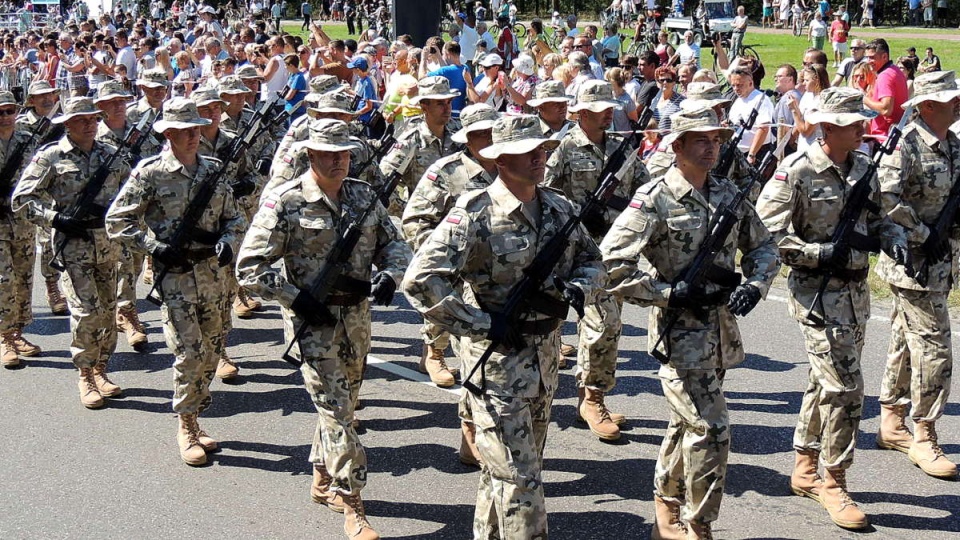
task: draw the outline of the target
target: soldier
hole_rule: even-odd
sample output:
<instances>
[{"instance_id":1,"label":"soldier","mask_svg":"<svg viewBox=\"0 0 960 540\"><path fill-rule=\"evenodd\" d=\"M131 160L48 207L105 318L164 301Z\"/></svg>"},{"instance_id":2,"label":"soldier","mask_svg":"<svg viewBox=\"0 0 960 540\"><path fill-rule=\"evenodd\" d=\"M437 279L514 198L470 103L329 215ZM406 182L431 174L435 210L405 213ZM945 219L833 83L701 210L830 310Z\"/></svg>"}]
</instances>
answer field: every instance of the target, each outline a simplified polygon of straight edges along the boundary
<instances>
[{"instance_id":1,"label":"soldier","mask_svg":"<svg viewBox=\"0 0 960 540\"><path fill-rule=\"evenodd\" d=\"M723 372L744 360L744 352L735 317L747 314L766 293L780 266L774 241L749 202L740 208L728 241L714 262L716 275L724 277L723 283L710 282L698 287L680 279L708 235L707 223L721 205L729 205L738 190L728 179L711 176L722 140L731 137L731 129L721 128L714 110L707 108L696 111L683 111L672 116L673 132L664 138L664 144L672 145L678 160L665 176L638 189L627 209L616 220L600 247L610 276L610 291L629 302L651 306L649 330L650 350L667 359L658 372L671 416L656 465L654 481L655 517L653 538L704 538L711 538L711 523L717 519L724 485L730 440L730 427L722 387ZM668 318L679 315L676 329L664 336L662 344L654 348ZM735 271L737 248L742 253L741 268L747 275L743 285Z\"/></svg>"},{"instance_id":2,"label":"soldier","mask_svg":"<svg viewBox=\"0 0 960 540\"><path fill-rule=\"evenodd\" d=\"M286 131L276 148L270 170L270 181L267 185L273 185L273 178L276 176L279 164L288 153L294 143L307 140L309 133L309 121L315 118L315 114L310 113L310 107L316 108L321 96L343 88L338 79L332 75L320 75L311 79L309 85L311 90L303 99L307 108L307 113L294 120ZM349 118L334 118L347 122L352 121L352 113ZM283 183L296 177L292 176L278 182Z\"/></svg>"},{"instance_id":3,"label":"soldier","mask_svg":"<svg viewBox=\"0 0 960 540\"><path fill-rule=\"evenodd\" d=\"M18 117L16 123L17 129L33 131L42 118L49 118L57 104L60 94L59 90L51 86L46 80L36 80L29 85L25 102L25 109ZM61 293L59 286L60 273L49 264L52 258L52 249L48 230L43 227L37 227L36 236L40 254L40 272L44 279L46 288L46 297L52 313L58 316L68 315L69 313L66 300ZM51 123L44 133L39 134L34 152L41 147L62 137L64 130L63 125Z\"/></svg>"},{"instance_id":4,"label":"soldier","mask_svg":"<svg viewBox=\"0 0 960 540\"><path fill-rule=\"evenodd\" d=\"M495 161L481 156L480 151L492 144L492 127L499 114L487 104L476 104L465 107L461 114L462 129L452 136L453 141L467 145L465 150L439 160L429 168L411 195L402 217L404 236L415 252L420 247L451 209L459 197L466 192L485 188L493 182L497 173ZM455 377L445 363L444 352L449 341L449 334L426 319L421 331L428 353L421 356L420 370L429 374L431 381L441 387L449 387L455 385ZM462 434L459 455L460 461L468 465L479 466L479 458L475 443L475 427L464 410L466 401L464 396L460 399L462 423L461 428Z\"/></svg>"},{"instance_id":5,"label":"soldier","mask_svg":"<svg viewBox=\"0 0 960 540\"><path fill-rule=\"evenodd\" d=\"M254 113L253 109L245 108L247 97L255 93L236 76L227 76L220 79L218 88L220 97L226 103L221 121L221 126L230 131L238 133L243 125L248 122ZM251 156L251 160L255 165L258 174L262 175L267 174L273 156L276 149L276 139L266 135L254 140L249 151ZM249 213L247 220L251 219L257 208L257 199L251 199L251 204L243 207L244 211ZM271 119L269 117L261 119L261 125L265 124Z\"/></svg>"},{"instance_id":6,"label":"soldier","mask_svg":"<svg viewBox=\"0 0 960 540\"><path fill-rule=\"evenodd\" d=\"M20 365L20 357L34 357L41 353L41 348L23 337L22 330L33 321L32 304L33 274L36 257L36 225L29 221L24 213L12 211L10 201L14 186L36 149L38 138L30 131L16 128L16 116L20 108L11 92L0 92L0 232L0 309L0 364L8 368Z\"/></svg>"},{"instance_id":7,"label":"soldier","mask_svg":"<svg viewBox=\"0 0 960 540\"><path fill-rule=\"evenodd\" d=\"M209 125L210 121L199 117L195 102L182 98L174 98L164 104L163 117L154 124L154 130L166 139L165 149L159 155L142 161L130 176L108 211L107 221L110 237L139 252L151 254L159 266L167 270L157 285L163 300L161 315L166 341L174 356L174 382L173 409L178 415L177 441L181 458L187 465L198 466L206 463L206 452L217 449L217 443L200 428L197 416L211 404L209 386L224 348L223 317L229 315L229 298L223 268L232 264L235 247L246 225L233 197L230 187L223 177L215 179L214 193L185 245L175 246L169 243L188 206L203 182L209 181L220 167L220 161L199 155L200 127Z\"/></svg>"},{"instance_id":8,"label":"soldier","mask_svg":"<svg viewBox=\"0 0 960 540\"><path fill-rule=\"evenodd\" d=\"M367 521L360 493L366 483L367 469L365 452L352 423L361 378L363 362L371 346L371 314L368 293L381 305L389 304L412 254L380 203L363 224L362 235L336 288L322 305L310 292L313 282L346 224L376 200L377 195L370 185L347 177L352 144L347 124L342 122L326 119L311 123L309 139L294 146L307 151L311 169L268 194L257 213L242 246L238 261L239 281L265 298L278 300L282 307L285 336L289 341L300 324L309 325L297 345L306 388L319 414L310 460L314 464L311 499L345 515L345 532L350 539L373 539L380 538ZM332 322L320 315L327 310L332 314ZM370 280L373 263L380 271ZM275 264L282 261L282 272Z\"/></svg>"},{"instance_id":9,"label":"soldier","mask_svg":"<svg viewBox=\"0 0 960 540\"><path fill-rule=\"evenodd\" d=\"M567 119L569 102L571 98L565 94L565 87L561 81L548 80L538 83L535 89L535 98L527 101L529 107L536 109L544 136L560 140L575 124Z\"/></svg>"},{"instance_id":10,"label":"soldier","mask_svg":"<svg viewBox=\"0 0 960 540\"><path fill-rule=\"evenodd\" d=\"M799 321L810 363L809 382L803 398L794 437L795 463L790 489L797 495L810 497L823 505L837 526L858 530L868 525L867 517L847 493L845 474L852 464L863 400L863 379L860 362L870 305L868 281L869 252L878 248L859 241L848 244L831 242L842 211L849 202L853 185L870 172L870 202L879 205L880 197L875 171L870 171L870 157L857 151L864 135L864 123L877 115L863 106L863 93L843 87L826 89L821 95L819 110L807 116L806 121L820 125L823 135L820 142L788 157L762 191L757 211L777 242L784 262L789 266L790 312ZM881 238L886 249L905 262L907 254L903 229L878 215L865 211L856 224L855 233ZM823 279L830 279L820 302L813 303ZM822 460L825 472L822 480L817 469Z\"/></svg>"},{"instance_id":11,"label":"soldier","mask_svg":"<svg viewBox=\"0 0 960 540\"><path fill-rule=\"evenodd\" d=\"M716 84L705 82L696 82L688 84L687 97L681 104L681 108L688 110L695 110L705 107L711 107L722 121L732 100L725 97L720 86ZM660 179L675 164L676 156L671 147L661 143L658 149L649 158L646 164L652 179ZM728 146L725 142L721 149L721 156ZM745 162L745 158L737 161ZM742 156L741 152L738 156ZM720 176L728 176L724 174Z\"/></svg>"},{"instance_id":12,"label":"soldier","mask_svg":"<svg viewBox=\"0 0 960 540\"><path fill-rule=\"evenodd\" d=\"M560 194L539 186L544 174L547 150L557 146L558 142L544 138L537 117L530 115L504 116L493 125L493 144L479 152L483 158L495 160L499 177L487 188L466 193L420 247L404 279L403 290L413 306L429 320L461 339L461 358L465 371L473 368L482 352L494 341L501 344L487 362L485 391L478 395L465 393L467 405L477 429L477 445L482 461L473 529L473 538L546 538L548 531L542 478L543 454L552 403L558 380L559 329L569 302L578 310L601 291L606 279L596 245L583 228L575 230L563 257L553 271L557 279L548 281L534 307L519 315L519 320L508 319L502 311L512 286L524 276L523 271L534 259L539 249L575 214L575 207ZM480 385L481 373L476 373L470 382ZM471 289L473 296L462 295L464 287Z\"/></svg>"},{"instance_id":13,"label":"soldier","mask_svg":"<svg viewBox=\"0 0 960 540\"><path fill-rule=\"evenodd\" d=\"M167 96L170 85L165 71L161 69L152 69L139 74L136 83L143 95L139 100L128 105L126 113L128 125L136 125L144 114L151 110L154 115L162 115L162 106ZM155 134L151 133L143 144L141 156L155 156L159 153L163 144L163 139Z\"/></svg>"},{"instance_id":14,"label":"soldier","mask_svg":"<svg viewBox=\"0 0 960 540\"><path fill-rule=\"evenodd\" d=\"M620 107L608 82L590 80L583 83L580 87L575 105L569 111L579 113L578 124L567 132L556 151L550 157L547 164L546 185L562 190L571 201L584 205L587 196L595 190L600 180L599 176L608 160L614 156L623 140L622 136L606 132L612 124L614 108ZM622 414L611 413L604 403L604 396L614 388L619 338L621 331L620 306L616 299L606 294L601 294L587 306L578 326L580 342L577 352L578 421L585 421L593 434L604 440L616 440L621 437L619 426L627 421ZM583 223L596 242L600 241L617 215L626 205L636 189L648 181L648 174L642 162L637 161L624 175L608 208L584 217ZM628 145L626 150L628 154L636 150Z\"/></svg>"},{"instance_id":15,"label":"soldier","mask_svg":"<svg viewBox=\"0 0 960 540\"><path fill-rule=\"evenodd\" d=\"M198 151L202 157L221 159L234 142L238 134L221 128L222 107L227 103L221 99L216 89L207 87L196 90L192 93L190 98L195 104L200 117L211 122L199 127L201 136ZM258 188L262 183L261 179L254 169L248 152L244 152L238 162L228 164L223 178L232 188L235 201L242 214L246 216L246 208L258 199ZM250 318L256 310L262 309L262 303L254 298L248 297L236 281L232 266L222 270L227 297L232 299L232 312L240 318ZM232 328L232 318L229 310L220 318L224 324L223 347L215 376L223 381L237 378L240 369L227 353L227 335Z\"/></svg>"},{"instance_id":16,"label":"soldier","mask_svg":"<svg viewBox=\"0 0 960 540\"><path fill-rule=\"evenodd\" d=\"M66 292L71 315L71 355L80 375L78 384L81 402L86 408L98 408L104 405L103 397L113 397L121 393L122 389L107 378L107 364L116 346L116 327L115 318L119 246L106 237L103 216L107 206L129 173L129 167L121 160L114 161L112 168L99 191L93 194L94 207L81 209L90 215L80 218L67 213L90 185L91 176L117 149L111 145L95 139L101 114L90 98L71 98L65 103L63 115L54 119L53 123L66 125L66 136L40 149L26 168L14 193L12 204L14 211L23 211L36 225L55 229L51 240L54 246L63 245L61 255L64 269L61 275L61 285Z\"/></svg>"},{"instance_id":17,"label":"soldier","mask_svg":"<svg viewBox=\"0 0 960 540\"><path fill-rule=\"evenodd\" d=\"M948 402L952 371L951 330L946 297L957 282L957 253L958 229L954 225L948 234L940 234L933 226L943 211L949 194L958 182L956 172L960 167L960 139L948 128L957 120L960 95L953 70L922 74L915 79L914 96L904 107L914 106L919 114L905 131L897 150L882 161L879 174L883 210L906 231L912 255L921 274L915 277L890 257L881 254L876 273L890 285L894 298L892 335L879 397L881 408L881 424L877 440L878 446L907 453L911 461L929 475L941 478L956 477L958 467L945 456L938 442L935 423L941 417ZM912 436L905 424L908 405L916 428Z\"/></svg>"},{"instance_id":18,"label":"soldier","mask_svg":"<svg viewBox=\"0 0 960 540\"><path fill-rule=\"evenodd\" d=\"M118 265L118 280L116 326L123 333L129 345L136 350L143 351L149 340L136 308L136 284L143 267L143 257L138 253L133 253L126 246L120 245L121 253ZM125 90L120 82L115 80L108 80L99 85L94 104L105 114L98 127L97 139L119 147L122 143L129 128L125 112L127 103L134 97ZM129 166L136 166L139 156L129 156L128 161ZM142 133L140 137L149 137L151 133Z\"/></svg>"}]
</instances>

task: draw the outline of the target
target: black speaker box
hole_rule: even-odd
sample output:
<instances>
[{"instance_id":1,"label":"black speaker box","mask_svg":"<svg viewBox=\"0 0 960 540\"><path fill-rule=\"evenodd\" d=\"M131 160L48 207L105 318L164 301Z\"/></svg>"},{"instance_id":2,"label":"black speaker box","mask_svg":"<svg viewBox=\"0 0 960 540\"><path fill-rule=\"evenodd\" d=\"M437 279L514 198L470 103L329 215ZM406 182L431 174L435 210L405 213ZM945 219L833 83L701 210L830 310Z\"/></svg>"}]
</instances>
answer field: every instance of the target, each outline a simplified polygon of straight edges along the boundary
<instances>
[{"instance_id":1,"label":"black speaker box","mask_svg":"<svg viewBox=\"0 0 960 540\"><path fill-rule=\"evenodd\" d=\"M412 38L415 46L423 46L429 37L438 35L443 7L443 0L393 0L392 12L394 16L395 36L409 34Z\"/></svg>"}]
</instances>

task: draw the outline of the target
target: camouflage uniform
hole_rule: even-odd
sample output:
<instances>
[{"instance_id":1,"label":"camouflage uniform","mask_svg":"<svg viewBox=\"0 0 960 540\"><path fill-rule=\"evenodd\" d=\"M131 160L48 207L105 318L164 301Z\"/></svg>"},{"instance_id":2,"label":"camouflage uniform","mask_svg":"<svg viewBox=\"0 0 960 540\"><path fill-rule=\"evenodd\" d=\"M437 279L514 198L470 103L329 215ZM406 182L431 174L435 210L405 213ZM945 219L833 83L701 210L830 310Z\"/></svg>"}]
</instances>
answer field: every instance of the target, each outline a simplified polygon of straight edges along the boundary
<instances>
[{"instance_id":1,"label":"camouflage uniform","mask_svg":"<svg viewBox=\"0 0 960 540\"><path fill-rule=\"evenodd\" d=\"M882 210L906 230L915 266L925 265L927 284L922 285L909 275L888 256L881 254L876 270L880 278L889 283L894 294L894 306L891 341L878 401L884 406L911 406L910 416L917 422L933 422L941 417L949 399L952 370L952 356L947 296L958 281L957 247L960 235L956 226L951 231L952 254L939 263L926 263L926 257L920 246L927 237L931 226L942 210L960 167L960 139L952 131L942 143L919 116L905 130L897 150L883 159L879 170Z\"/></svg>"},{"instance_id":2,"label":"camouflage uniform","mask_svg":"<svg viewBox=\"0 0 960 540\"><path fill-rule=\"evenodd\" d=\"M145 114L150 110L154 114L161 114L161 110L152 108L144 97L128 105L126 113L127 117L127 125L137 125ZM141 148L141 155L145 157L158 155L165 144L164 138L157 133L152 132L145 134L146 138Z\"/></svg>"},{"instance_id":3,"label":"camouflage uniform","mask_svg":"<svg viewBox=\"0 0 960 540\"><path fill-rule=\"evenodd\" d=\"M826 271L820 264L822 245L830 242L852 186L865 175L870 165L869 157L859 152L852 152L847 162L849 173L835 165L824 152L821 144L813 144L804 151L787 157L761 193L757 211L778 243L783 260L791 269L788 281L790 293L789 311L800 324L810 364L809 382L803 398L794 436L794 447L799 452L817 452L826 469L846 469L852 464L863 400L863 379L860 360L866 326L870 313L870 294L866 278L869 268L869 252L853 248L846 268L834 270L820 304L812 305ZM889 220L865 211L856 228L857 233L883 238L885 242L905 242L902 230ZM871 181L871 202L880 205L878 185L874 177ZM806 314L811 307L822 321L809 320Z\"/></svg>"},{"instance_id":4,"label":"camouflage uniform","mask_svg":"<svg viewBox=\"0 0 960 540\"><path fill-rule=\"evenodd\" d=\"M670 420L657 462L654 480L655 496L682 505L682 519L688 522L707 523L717 520L725 479L730 441L730 427L722 387L722 372L744 360L743 346L735 318L725 304L700 313L684 310L674 331L664 339L658 350L669 358L669 362L661 366L659 374L670 412ZM600 247L610 276L611 292L629 302L652 307L649 324L649 343L652 348L667 320L675 311L667 307L674 282L692 261L708 232L706 225L720 204L730 204L738 189L728 180L711 176L708 182L709 195L706 199L686 181L678 169L672 167L664 177L640 187L627 208L616 220ZM741 267L747 274L746 280L765 295L779 268L776 245L751 205L745 204L741 209L741 216L714 264L733 272L737 248L742 252Z\"/></svg>"}]
</instances>

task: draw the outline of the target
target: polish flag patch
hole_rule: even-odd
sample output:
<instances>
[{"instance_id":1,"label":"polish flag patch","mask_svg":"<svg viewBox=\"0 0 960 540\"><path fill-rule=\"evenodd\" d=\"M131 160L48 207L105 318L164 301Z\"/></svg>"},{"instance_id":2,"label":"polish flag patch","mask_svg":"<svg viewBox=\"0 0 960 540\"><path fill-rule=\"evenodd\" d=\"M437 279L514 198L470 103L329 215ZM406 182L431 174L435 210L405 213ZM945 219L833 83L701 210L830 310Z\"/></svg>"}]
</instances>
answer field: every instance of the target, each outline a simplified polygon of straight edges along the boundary
<instances>
[{"instance_id":1,"label":"polish flag patch","mask_svg":"<svg viewBox=\"0 0 960 540\"><path fill-rule=\"evenodd\" d=\"M284 156L283 161L288 164L289 164L293 163L294 159L292 156L288 155L286 156Z\"/></svg>"},{"instance_id":2,"label":"polish flag patch","mask_svg":"<svg viewBox=\"0 0 960 540\"><path fill-rule=\"evenodd\" d=\"M788 177L787 173L777 171L774 176L775 180L782 181L786 181Z\"/></svg>"},{"instance_id":3,"label":"polish flag patch","mask_svg":"<svg viewBox=\"0 0 960 540\"><path fill-rule=\"evenodd\" d=\"M275 202L271 200L265 201L263 206L270 209L274 209L275 207Z\"/></svg>"},{"instance_id":4,"label":"polish flag patch","mask_svg":"<svg viewBox=\"0 0 960 540\"><path fill-rule=\"evenodd\" d=\"M454 224L459 225L461 221L461 219L459 216L455 216L451 215L446 218L446 221Z\"/></svg>"},{"instance_id":5,"label":"polish flag patch","mask_svg":"<svg viewBox=\"0 0 960 540\"><path fill-rule=\"evenodd\" d=\"M426 177L431 181L436 181L438 177L437 173L431 171L426 174Z\"/></svg>"},{"instance_id":6,"label":"polish flag patch","mask_svg":"<svg viewBox=\"0 0 960 540\"><path fill-rule=\"evenodd\" d=\"M635 209L640 210L642 209L644 205L643 201L640 201L634 200L630 202L629 207Z\"/></svg>"}]
</instances>

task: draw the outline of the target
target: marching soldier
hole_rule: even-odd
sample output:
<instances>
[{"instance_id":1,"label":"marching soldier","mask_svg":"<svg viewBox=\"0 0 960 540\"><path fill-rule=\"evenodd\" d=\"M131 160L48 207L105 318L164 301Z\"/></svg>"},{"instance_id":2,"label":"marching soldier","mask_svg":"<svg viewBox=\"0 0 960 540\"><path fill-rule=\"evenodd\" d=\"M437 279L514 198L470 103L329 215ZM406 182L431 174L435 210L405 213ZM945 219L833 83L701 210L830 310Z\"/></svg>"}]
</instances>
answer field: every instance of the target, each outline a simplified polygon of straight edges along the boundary
<instances>
[{"instance_id":1,"label":"marching soldier","mask_svg":"<svg viewBox=\"0 0 960 540\"><path fill-rule=\"evenodd\" d=\"M620 135L606 133L612 124L614 108L619 108L619 103L614 99L612 87L608 82L590 80L581 85L577 97L577 102L569 111L579 113L578 124L569 130L547 162L546 185L562 190L569 199L582 205L600 182L600 174L608 160L614 157L623 139ZM626 421L622 414L611 413L604 403L604 396L614 388L619 339L622 327L619 304L611 295L602 294L587 305L578 327L580 343L577 353L578 361L576 378L578 390L577 419L587 423L592 433L604 440L616 440L621 437L619 426ZM608 208L592 215L584 216L584 225L596 242L600 241L619 212L623 210L636 189L648 181L648 174L642 162L637 161L624 175ZM628 144L626 153L636 151Z\"/></svg>"},{"instance_id":2,"label":"marching soldier","mask_svg":"<svg viewBox=\"0 0 960 540\"><path fill-rule=\"evenodd\" d=\"M883 211L905 229L919 276L911 276L902 264L881 253L876 273L890 285L894 298L892 335L879 397L881 408L881 424L877 440L879 447L902 451L929 476L951 478L957 476L957 466L946 457L939 444L935 424L944 412L950 393L952 367L951 330L946 297L958 279L957 243L960 238L956 221L943 232L933 226L941 214L948 210L945 205L951 190L959 189L956 171L960 170L960 139L948 128L957 120L960 96L953 70L922 74L915 79L914 96L904 107L914 106L919 114L907 128L896 151L882 160L879 174ZM905 424L908 408L916 430L911 434Z\"/></svg>"},{"instance_id":3,"label":"marching soldier","mask_svg":"<svg viewBox=\"0 0 960 540\"><path fill-rule=\"evenodd\" d=\"M143 351L148 341L147 335L136 308L136 284L143 267L143 257L138 253L133 253L125 246L121 245L121 254L118 266L118 283L116 325L118 329L123 332L129 345L136 350ZM129 128L125 112L127 103L134 97L127 92L119 81L109 80L99 85L94 104L105 114L98 128L97 139L117 146L121 146ZM139 160L139 156L129 156L128 165L137 166L135 160ZM149 133L142 133L141 137L153 136Z\"/></svg>"},{"instance_id":4,"label":"marching soldier","mask_svg":"<svg viewBox=\"0 0 960 540\"><path fill-rule=\"evenodd\" d=\"M610 276L610 291L629 302L651 306L649 333L651 354L667 359L658 372L671 416L655 468L654 487L655 513L654 538L711 538L711 523L717 519L724 485L730 441L730 427L722 386L723 372L745 359L735 315L742 316L752 310L766 292L780 267L776 245L750 204L737 209L737 219L725 245L715 261L713 274L725 279L696 286L681 279L708 234L707 224L720 205L730 204L738 190L728 179L711 176L722 140L731 137L731 129L721 128L713 109L676 113L672 118L673 132L664 138L664 144L672 145L677 157L676 165L662 178L641 187L613 225L600 247ZM671 316L680 316L675 329L657 345L657 340ZM742 253L741 268L746 274L743 285L734 269L737 248Z\"/></svg>"},{"instance_id":5,"label":"marching soldier","mask_svg":"<svg viewBox=\"0 0 960 540\"><path fill-rule=\"evenodd\" d=\"M206 464L206 452L217 449L217 442L202 430L196 417L212 403L209 387L224 349L224 316L229 317L230 297L226 293L228 286L223 268L232 264L234 249L246 225L227 182L223 178L211 179L220 166L220 161L199 155L200 127L210 125L210 121L199 117L195 102L182 98L174 98L164 104L163 117L154 124L154 130L165 138L167 147L159 155L142 161L130 176L108 211L107 222L110 236L136 251L151 254L160 268L167 269L157 287L162 299L161 317L168 346L174 355L174 381L173 410L179 415L177 438L181 459L191 467ZM182 221L187 207L205 182L215 181L214 191L188 241L182 246L171 245L171 237Z\"/></svg>"},{"instance_id":6,"label":"marching soldier","mask_svg":"<svg viewBox=\"0 0 960 540\"><path fill-rule=\"evenodd\" d=\"M880 247L867 245L867 235L883 240L885 249L905 262L907 255L905 235L900 227L876 214L865 212L856 221L854 242L850 244L831 242L844 207L849 204L854 185L870 171L870 202L880 207L879 186L868 156L855 150L863 143L864 123L878 114L863 107L863 94L854 88L828 88L821 94L819 110L807 116L806 121L820 125L823 135L820 142L788 157L763 189L757 211L779 245L782 259L791 269L788 284L790 291L790 311L800 324L810 364L808 387L805 391L794 436L795 460L790 489L797 495L810 497L823 505L837 526L856 530L866 527L869 521L847 492L845 474L852 464L863 400L863 378L860 361L870 306L870 293L866 278L869 270L869 253ZM816 299L821 282L830 279L821 298ZM821 479L818 469L821 460L826 474Z\"/></svg>"},{"instance_id":7,"label":"marching soldier","mask_svg":"<svg viewBox=\"0 0 960 540\"><path fill-rule=\"evenodd\" d=\"M543 137L537 116L520 115L499 118L493 126L493 144L479 152L483 158L495 160L499 176L489 187L462 195L444 220L422 244L404 278L403 289L413 306L432 322L461 339L461 358L465 371L474 367L483 351L493 342L500 343L487 362L485 390L479 395L465 392L467 407L477 428L477 445L482 461L474 523L474 538L546 538L548 530L542 480L543 454L552 401L558 383L558 330L570 302L579 310L601 290L606 278L595 243L582 228L575 230L554 274L557 279L548 282L531 309L512 321L502 311L512 286L523 277L523 270L533 261L539 249L574 215L575 207L561 195L540 187L545 169L546 151L559 143ZM479 386L482 374L476 373L470 381ZM473 292L473 297L461 294L465 286Z\"/></svg>"},{"instance_id":8,"label":"marching soldier","mask_svg":"<svg viewBox=\"0 0 960 540\"><path fill-rule=\"evenodd\" d=\"M164 102L167 96L170 85L166 72L162 69L152 69L139 74L136 84L144 95L138 100L129 104L126 111L128 125L134 125L138 124L143 115L149 111L155 115L161 115ZM163 139L155 134L150 134L142 147L142 156L155 156L159 153L163 144Z\"/></svg>"},{"instance_id":9,"label":"marching soldier","mask_svg":"<svg viewBox=\"0 0 960 540\"><path fill-rule=\"evenodd\" d=\"M309 122L315 118L315 114L310 114L310 107L316 108L321 96L344 88L337 78L332 75L321 75L312 78L309 83L310 91L303 99L308 114L303 115L292 121L276 148L270 170L270 181L267 185L274 185L273 179L277 173L277 168L294 143L307 140L309 133ZM348 118L334 118L346 122L351 122L353 115ZM279 182L284 183L296 176L292 176Z\"/></svg>"},{"instance_id":10,"label":"marching soldier","mask_svg":"<svg viewBox=\"0 0 960 540\"><path fill-rule=\"evenodd\" d=\"M380 537L367 522L360 493L367 480L366 454L352 423L362 372L363 361L369 351L371 336L371 313L368 294L384 306L390 302L412 254L369 184L349 178L351 140L348 125L342 122L328 119L311 122L309 139L293 146L307 151L311 169L268 194L257 213L242 246L238 262L238 280L267 299L277 299L282 307L286 340L291 340L297 327L307 323L307 330L297 344L305 385L319 413L310 461L314 464L311 499L345 515L345 534L352 539L375 539ZM311 294L312 282L325 263L346 223L354 219L373 202L376 210L363 221L360 241L349 255L346 271L337 281L336 289L322 304ZM370 280L374 263L380 271ZM275 264L282 260L282 272ZM321 313L328 312L332 317L324 318Z\"/></svg>"},{"instance_id":11,"label":"marching soldier","mask_svg":"<svg viewBox=\"0 0 960 540\"><path fill-rule=\"evenodd\" d=\"M254 109L245 107L248 96L254 94L253 90L246 86L239 77L232 75L221 78L218 88L222 100L226 102L220 124L226 130L238 133L243 125L248 122L254 113ZM249 150L253 162L259 175L266 175L275 152L277 139L271 136L273 132L269 131L262 136L255 139ZM242 205L242 209L247 212L248 222L257 210L257 199L249 199L250 204ZM265 125L271 118L263 118L260 125Z\"/></svg>"},{"instance_id":12,"label":"marching soldier","mask_svg":"<svg viewBox=\"0 0 960 540\"><path fill-rule=\"evenodd\" d=\"M553 138L560 140L575 124L567 119L569 102L571 98L565 94L565 88L562 81L549 80L540 82L536 85L534 99L527 100L527 105L537 111L544 137Z\"/></svg>"},{"instance_id":13,"label":"marching soldier","mask_svg":"<svg viewBox=\"0 0 960 540\"><path fill-rule=\"evenodd\" d=\"M18 129L32 131L43 118L49 118L57 104L60 94L59 90L43 80L36 80L29 85L25 102L25 109L18 117L16 123ZM49 265L52 258L52 248L50 241L49 231L43 227L37 227L36 236L40 254L40 272L44 279L46 288L46 297L52 313L58 316L69 315L67 303L59 287L60 272ZM60 139L64 132L63 125L51 123L45 131L39 135L34 151L49 143Z\"/></svg>"},{"instance_id":14,"label":"marching soldier","mask_svg":"<svg viewBox=\"0 0 960 540\"><path fill-rule=\"evenodd\" d=\"M26 168L13 195L13 209L18 212L23 211L36 225L53 229L51 243L60 247L59 260L62 264L61 285L65 289L71 316L71 355L80 375L78 384L81 402L86 408L98 408L104 405L103 397L113 397L121 393L122 389L107 378L107 364L116 346L116 327L115 318L119 246L108 239L104 227L104 213L120 184L129 174L129 167L121 160L116 160L99 191L91 192L93 205L77 210L85 216L67 213L87 191L94 188L91 177L117 148L95 138L101 114L90 98L72 98L66 101L63 115L54 119L53 123L65 125L66 133L61 139L40 149Z\"/></svg>"},{"instance_id":15,"label":"marching soldier","mask_svg":"<svg viewBox=\"0 0 960 540\"><path fill-rule=\"evenodd\" d=\"M10 201L15 184L34 153L39 139L30 131L17 128L16 116L20 108L11 92L0 92L0 350L0 364L8 368L20 365L20 357L34 357L41 353L41 348L23 337L22 330L33 321L32 304L33 275L36 258L36 236L37 226L22 212L13 213Z\"/></svg>"},{"instance_id":16,"label":"marching soldier","mask_svg":"<svg viewBox=\"0 0 960 540\"><path fill-rule=\"evenodd\" d=\"M480 151L492 145L492 127L499 115L490 105L476 104L464 108L461 114L462 129L452 136L453 141L467 145L465 150L439 160L428 169L411 195L402 215L402 225L404 236L415 252L421 246L453 207L457 199L465 192L487 188L497 176L496 161L481 156ZM420 370L429 374L431 381L441 387L449 387L455 385L455 377L445 363L444 352L449 341L449 334L426 319L421 332L430 352L422 356ZM468 415L461 408L462 426L461 447L459 453L460 461L468 465L479 466L479 457L475 444L475 428ZM461 407L467 402L461 398Z\"/></svg>"}]
</instances>

